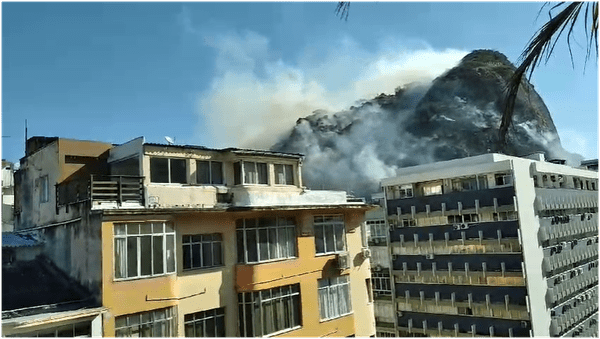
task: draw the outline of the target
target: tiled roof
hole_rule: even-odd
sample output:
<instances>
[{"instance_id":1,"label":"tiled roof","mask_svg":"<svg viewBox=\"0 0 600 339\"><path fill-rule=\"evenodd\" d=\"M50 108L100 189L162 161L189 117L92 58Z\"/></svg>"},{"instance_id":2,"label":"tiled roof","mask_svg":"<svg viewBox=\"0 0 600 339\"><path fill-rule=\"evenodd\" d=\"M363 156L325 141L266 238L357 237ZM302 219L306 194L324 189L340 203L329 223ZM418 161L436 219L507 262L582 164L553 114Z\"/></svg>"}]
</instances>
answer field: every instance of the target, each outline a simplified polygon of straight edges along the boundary
<instances>
[{"instance_id":1,"label":"tiled roof","mask_svg":"<svg viewBox=\"0 0 600 339\"><path fill-rule=\"evenodd\" d=\"M20 234L9 232L2 232L2 248L27 247L31 247L40 245L41 241L34 236L30 234Z\"/></svg>"}]
</instances>

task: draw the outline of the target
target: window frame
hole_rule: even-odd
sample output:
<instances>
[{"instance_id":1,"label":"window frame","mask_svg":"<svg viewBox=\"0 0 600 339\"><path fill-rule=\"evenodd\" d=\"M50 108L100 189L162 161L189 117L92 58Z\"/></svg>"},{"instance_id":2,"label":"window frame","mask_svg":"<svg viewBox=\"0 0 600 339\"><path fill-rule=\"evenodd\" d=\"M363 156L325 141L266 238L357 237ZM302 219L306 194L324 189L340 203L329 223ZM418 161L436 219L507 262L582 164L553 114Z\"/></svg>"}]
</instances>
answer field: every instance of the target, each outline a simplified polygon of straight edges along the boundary
<instances>
[{"instance_id":1,"label":"window frame","mask_svg":"<svg viewBox=\"0 0 600 339\"><path fill-rule=\"evenodd\" d=\"M347 248L346 229L345 221L343 215L339 214L333 215L313 215L313 224L315 244L315 250L316 256L328 255L346 252ZM332 227L331 231L332 231L334 251L328 251L328 241L326 237L325 227L329 227L328 226ZM321 226L322 230L323 240L322 240L324 252L320 252L318 247L319 245L317 241L318 239L317 228ZM343 243L342 249L338 249L338 245L336 232L336 228L341 226ZM317 221L317 218L321 218L322 221ZM326 220L328 218L331 220Z\"/></svg>"},{"instance_id":2,"label":"window frame","mask_svg":"<svg viewBox=\"0 0 600 339\"><path fill-rule=\"evenodd\" d=\"M288 332L298 329L302 327L302 307L300 289L300 283L293 284L256 291L238 293L238 305L239 309L238 316L239 335L242 337L249 336L258 337L262 336L269 337ZM284 328L277 330L273 332L265 333L268 329L269 325L266 320L274 321L271 325L277 327L277 319L284 323ZM263 315L269 310L271 310L271 317L268 318ZM278 316L282 315L282 317L273 317L273 312L277 312ZM285 327L287 321L289 326ZM286 302L288 307L286 312Z\"/></svg>"},{"instance_id":3,"label":"window frame","mask_svg":"<svg viewBox=\"0 0 600 339\"><path fill-rule=\"evenodd\" d=\"M162 222L154 221L152 222L144 222L114 223L113 228L113 281L119 281L150 278L177 273L176 231L173 224L169 222ZM142 274L142 242L141 238L150 236L150 274ZM137 275L129 276L129 239L135 238L136 254L135 258ZM163 238L160 242L162 261L162 273L154 273L155 268L154 255L156 242L154 238ZM118 248L117 243L120 239L124 239L123 243L120 247L124 249L123 259L120 264L117 255ZM138 233L128 233L129 225L138 225ZM142 233L142 225L149 225L150 229L150 233ZM173 252L170 259L168 253L169 247L168 240L170 236L172 243L170 247ZM162 224L162 232L155 232L154 229L157 224ZM118 278L118 268L124 271L124 276ZM118 235L117 228L123 226L124 233ZM119 264L124 265L124 268L118 267Z\"/></svg>"},{"instance_id":4,"label":"window frame","mask_svg":"<svg viewBox=\"0 0 600 339\"><path fill-rule=\"evenodd\" d=\"M386 224L385 219L375 219L373 220L366 220L366 224L368 231L368 241L372 242L376 239L387 241L387 233L389 232L389 228Z\"/></svg>"},{"instance_id":5,"label":"window frame","mask_svg":"<svg viewBox=\"0 0 600 339\"><path fill-rule=\"evenodd\" d=\"M274 184L276 185L289 186L296 186L295 181L296 183L294 172L294 165L290 164L273 164L274 176ZM278 171L278 167L282 168L283 179L283 183L279 181ZM288 171L288 170L285 169L289 169L289 174Z\"/></svg>"},{"instance_id":6,"label":"window frame","mask_svg":"<svg viewBox=\"0 0 600 339\"><path fill-rule=\"evenodd\" d=\"M224 258L223 235L222 233L211 233L209 234L188 234L182 235L182 256L183 254L182 270L187 271L201 269L206 269L224 266ZM210 243L211 259L212 265L204 265L205 258L204 257L204 246L206 246ZM200 266L194 266L194 245L199 245L199 254ZM214 243L220 243L220 253L219 257L220 263L215 264L215 250ZM186 252L185 247L189 245L190 267L186 267L186 262L185 258ZM193 237L200 237L200 241L195 241ZM205 237L211 237L211 240L204 240ZM216 235L221 239L214 240ZM186 242L186 237L188 237L190 241Z\"/></svg>"},{"instance_id":7,"label":"window frame","mask_svg":"<svg viewBox=\"0 0 600 339\"><path fill-rule=\"evenodd\" d=\"M188 331L188 326L192 325L191 326L194 331L194 335L191 337L226 337L225 314L225 307L218 308L212 309L196 312L190 313L184 315L184 336L187 337ZM206 335L208 333L206 324L208 319L213 319L214 329L214 336L210 336ZM197 329L196 324L202 323L203 335L197 335L196 331ZM185 319L189 317L193 317L190 321ZM222 325L222 329L219 329L219 323ZM221 319L220 323L218 319Z\"/></svg>"},{"instance_id":8,"label":"window frame","mask_svg":"<svg viewBox=\"0 0 600 339\"><path fill-rule=\"evenodd\" d=\"M187 159L183 158L153 156L150 157L150 183L155 184L174 184L183 185L189 183L188 172L188 163ZM159 181L153 181L157 178L153 178L152 161L155 159L167 159L167 182ZM181 161L185 164L184 173L184 182L179 182L173 181L173 174L172 169L171 160Z\"/></svg>"},{"instance_id":9,"label":"window frame","mask_svg":"<svg viewBox=\"0 0 600 339\"><path fill-rule=\"evenodd\" d=\"M336 319L346 316L353 313L351 298L350 282L349 275L344 275L340 276L320 279L318 281L318 290L319 316L320 322ZM343 305L339 300L339 289L343 289L341 293L348 297L346 305L347 309L345 313L341 313L345 310L341 309ZM332 315L328 314L332 306L334 311ZM323 301L324 299L328 307L324 309ZM322 317L324 313L326 317ZM337 302L335 302L337 297Z\"/></svg>"},{"instance_id":10,"label":"window frame","mask_svg":"<svg viewBox=\"0 0 600 339\"><path fill-rule=\"evenodd\" d=\"M201 185L224 185L224 180L223 161L207 160L196 160L196 184ZM199 177L199 173L198 168L200 163L208 163L208 182L200 182ZM213 164L220 164L220 182L216 182L213 173Z\"/></svg>"},{"instance_id":11,"label":"window frame","mask_svg":"<svg viewBox=\"0 0 600 339\"><path fill-rule=\"evenodd\" d=\"M45 175L40 177L40 196L39 194L40 203L45 203L49 201L50 194L49 179L48 175Z\"/></svg>"},{"instance_id":12,"label":"window frame","mask_svg":"<svg viewBox=\"0 0 600 339\"><path fill-rule=\"evenodd\" d=\"M266 162L241 160L234 163L234 173L235 177L236 177L234 181L236 185L242 184L243 185L269 185L270 179L270 174L269 163ZM253 164L254 169L253 173L257 174L256 175L256 182L247 182L246 180L247 176L249 179L248 173L251 173L246 171L246 165ZM264 165L266 182L261 182L261 177L259 171L259 164Z\"/></svg>"},{"instance_id":13,"label":"window frame","mask_svg":"<svg viewBox=\"0 0 600 339\"><path fill-rule=\"evenodd\" d=\"M147 311L123 315L115 317L115 337L119 337L117 334L119 330L127 331L129 335L121 337L131 337L131 329L138 325L138 336L142 338L142 325L149 325L152 333L149 337L154 337L155 326L162 323L166 323L168 327L166 328L167 336L159 335L159 337L168 337L177 336L177 328L176 311L175 306ZM117 321L120 321L121 319L125 319L125 326L117 326ZM160 319L157 319L156 314L159 312L164 312L164 318ZM131 324L130 320L138 316L137 323ZM144 319L145 315L149 317L150 321Z\"/></svg>"},{"instance_id":14,"label":"window frame","mask_svg":"<svg viewBox=\"0 0 600 339\"><path fill-rule=\"evenodd\" d=\"M297 259L297 223L294 217L286 217L278 216L269 218L242 218L236 220L236 231L237 263L249 265L253 264L283 260ZM263 249L260 240L266 234L267 240L266 245L267 259L261 259ZM256 260L251 260L249 249L250 246L255 246L256 252ZM272 257L271 252L273 245L278 253L276 257ZM271 242L271 238L274 229L277 241L275 243ZM275 220L274 224L269 225L270 220ZM243 258L241 258L241 251L243 251Z\"/></svg>"},{"instance_id":15,"label":"window frame","mask_svg":"<svg viewBox=\"0 0 600 339\"><path fill-rule=\"evenodd\" d=\"M379 295L392 295L392 287L391 276L387 270L383 272L371 272L371 276L373 293Z\"/></svg>"}]
</instances>

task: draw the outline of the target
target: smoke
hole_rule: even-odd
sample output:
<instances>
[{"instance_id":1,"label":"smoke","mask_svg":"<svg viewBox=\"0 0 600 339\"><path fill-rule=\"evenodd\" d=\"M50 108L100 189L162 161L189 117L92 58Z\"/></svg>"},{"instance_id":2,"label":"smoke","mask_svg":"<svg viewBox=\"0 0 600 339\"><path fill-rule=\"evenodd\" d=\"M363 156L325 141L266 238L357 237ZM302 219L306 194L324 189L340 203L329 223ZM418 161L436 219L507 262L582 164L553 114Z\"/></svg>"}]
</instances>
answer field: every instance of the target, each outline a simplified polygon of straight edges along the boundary
<instances>
[{"instance_id":1,"label":"smoke","mask_svg":"<svg viewBox=\"0 0 600 339\"><path fill-rule=\"evenodd\" d=\"M199 102L200 114L211 128L216 147L231 146L254 148L268 148L283 137L289 135L297 119L308 115L317 110L336 112L355 104L357 99L370 98L380 93L393 93L398 86L414 82L428 83L434 78L455 65L465 55L465 51L452 50L436 51L426 46L421 46L407 50L402 44L389 39L383 41L375 52L367 51L350 38L341 39L317 54L307 46L301 57L293 61L285 61L275 55L268 38L252 32L213 37L210 44L216 51L215 75L208 90L202 93ZM366 167L358 167L365 171L375 171L377 177L390 175L392 169L383 167L384 162L375 158L373 149L379 142L367 145L353 157L352 163L372 162ZM320 153L306 155L315 157L312 162L325 161ZM365 130L361 134L373 134Z\"/></svg>"}]
</instances>

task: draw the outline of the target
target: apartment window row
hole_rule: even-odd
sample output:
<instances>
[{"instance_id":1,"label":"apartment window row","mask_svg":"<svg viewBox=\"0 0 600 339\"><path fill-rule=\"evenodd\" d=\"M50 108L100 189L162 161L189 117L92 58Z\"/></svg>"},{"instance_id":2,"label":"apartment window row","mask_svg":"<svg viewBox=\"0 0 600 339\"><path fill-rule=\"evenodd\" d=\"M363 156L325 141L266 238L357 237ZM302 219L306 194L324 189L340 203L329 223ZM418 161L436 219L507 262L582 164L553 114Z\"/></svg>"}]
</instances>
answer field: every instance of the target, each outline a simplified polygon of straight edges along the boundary
<instances>
[{"instance_id":1,"label":"apartment window row","mask_svg":"<svg viewBox=\"0 0 600 339\"><path fill-rule=\"evenodd\" d=\"M151 223L139 223L117 224L114 227L115 279L125 278L144 277L161 275L175 272L175 232L171 223L163 222L153 222Z\"/></svg>"},{"instance_id":2,"label":"apartment window row","mask_svg":"<svg viewBox=\"0 0 600 339\"><path fill-rule=\"evenodd\" d=\"M91 321L84 321L60 326L56 328L42 330L33 332L16 334L17 335L3 335L9 337L91 337Z\"/></svg>"},{"instance_id":3,"label":"apartment window row","mask_svg":"<svg viewBox=\"0 0 600 339\"><path fill-rule=\"evenodd\" d=\"M173 158L150 157L150 180L154 183L175 183L184 184L188 183L187 174L187 159ZM245 184L269 184L269 168L267 163L263 162L244 161L240 161L233 164L234 168L234 185ZM206 161L196 160L196 183L203 184L221 185L225 183L223 162L217 161ZM293 170L293 165L281 164L274 164L273 168L275 180L274 184L279 185L295 185L295 178Z\"/></svg>"},{"instance_id":4,"label":"apartment window row","mask_svg":"<svg viewBox=\"0 0 600 339\"><path fill-rule=\"evenodd\" d=\"M555 187L564 188L568 186L567 181L563 175L557 174L543 174L539 175L533 175L534 186L541 188L551 188ZM597 180L591 180L583 178L576 177L572 177L573 188L581 190L587 190L598 191L598 184ZM541 177L541 180L538 178Z\"/></svg>"},{"instance_id":5,"label":"apartment window row","mask_svg":"<svg viewBox=\"0 0 600 339\"><path fill-rule=\"evenodd\" d=\"M394 199L401 199L412 198L414 195L413 191L413 187L410 183L409 185L391 186L388 187L387 194L387 198L391 200Z\"/></svg>"},{"instance_id":6,"label":"apartment window row","mask_svg":"<svg viewBox=\"0 0 600 339\"><path fill-rule=\"evenodd\" d=\"M296 254L296 236L295 223L293 218L272 217L268 218L239 219L236 222L238 263L254 263L278 259L293 258Z\"/></svg>"},{"instance_id":7,"label":"apartment window row","mask_svg":"<svg viewBox=\"0 0 600 339\"><path fill-rule=\"evenodd\" d=\"M184 328L186 337L225 337L225 312L223 307L215 309L188 314L184 315Z\"/></svg>"},{"instance_id":8,"label":"apartment window row","mask_svg":"<svg viewBox=\"0 0 600 339\"><path fill-rule=\"evenodd\" d=\"M176 320L174 308L165 308L146 312L116 317L115 320L115 337L167 337L176 336Z\"/></svg>"},{"instance_id":9,"label":"apartment window row","mask_svg":"<svg viewBox=\"0 0 600 339\"><path fill-rule=\"evenodd\" d=\"M345 250L345 228L343 216L339 215L323 215L323 216L314 216L314 224L316 251L317 254L328 254L342 252Z\"/></svg>"},{"instance_id":10,"label":"apartment window row","mask_svg":"<svg viewBox=\"0 0 600 339\"><path fill-rule=\"evenodd\" d=\"M239 316L239 332L242 337L257 337L264 336L296 328L301 326L300 293L300 284L294 284L260 291L241 293L238 294Z\"/></svg>"},{"instance_id":11,"label":"apartment window row","mask_svg":"<svg viewBox=\"0 0 600 339\"><path fill-rule=\"evenodd\" d=\"M572 218L576 219L581 217L582 221L587 220L588 216L592 214L598 213L598 207L594 207L590 208L585 208L563 209L553 209L543 210L539 212L539 218L553 218L555 217L564 218L560 220L565 220L564 217L569 217L569 221ZM556 219L555 223L556 222L560 223L559 219Z\"/></svg>"},{"instance_id":12,"label":"apartment window row","mask_svg":"<svg viewBox=\"0 0 600 339\"><path fill-rule=\"evenodd\" d=\"M348 276L338 276L340 277L327 278L318 280L318 289L320 316L321 320L325 320L337 318L345 315L351 313L352 310L350 298L350 286Z\"/></svg>"},{"instance_id":13,"label":"apartment window row","mask_svg":"<svg viewBox=\"0 0 600 339\"><path fill-rule=\"evenodd\" d=\"M221 266L223 265L222 235L217 233L213 234L187 235L182 236L183 258L183 269L207 268Z\"/></svg>"},{"instance_id":14,"label":"apartment window row","mask_svg":"<svg viewBox=\"0 0 600 339\"><path fill-rule=\"evenodd\" d=\"M440 225L455 224L472 223L496 221L502 221L517 220L518 218L517 212L513 211L504 211L502 212L497 212L485 214L467 213L459 215L438 216L420 217L418 219L412 218L403 218L399 220L395 218L389 219L390 226L396 227L432 226Z\"/></svg>"}]
</instances>

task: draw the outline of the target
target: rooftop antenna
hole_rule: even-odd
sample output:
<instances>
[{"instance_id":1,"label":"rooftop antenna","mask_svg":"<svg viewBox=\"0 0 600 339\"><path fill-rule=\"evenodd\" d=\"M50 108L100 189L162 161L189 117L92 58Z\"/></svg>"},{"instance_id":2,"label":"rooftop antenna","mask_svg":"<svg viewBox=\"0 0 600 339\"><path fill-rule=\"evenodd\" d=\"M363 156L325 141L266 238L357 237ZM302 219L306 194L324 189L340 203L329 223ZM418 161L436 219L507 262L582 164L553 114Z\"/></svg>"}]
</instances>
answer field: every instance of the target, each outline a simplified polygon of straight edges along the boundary
<instances>
[{"instance_id":1,"label":"rooftop antenna","mask_svg":"<svg viewBox=\"0 0 600 339\"><path fill-rule=\"evenodd\" d=\"M169 145L173 145L175 142L174 138L168 137L170 136L166 136L164 137L167 142Z\"/></svg>"}]
</instances>

